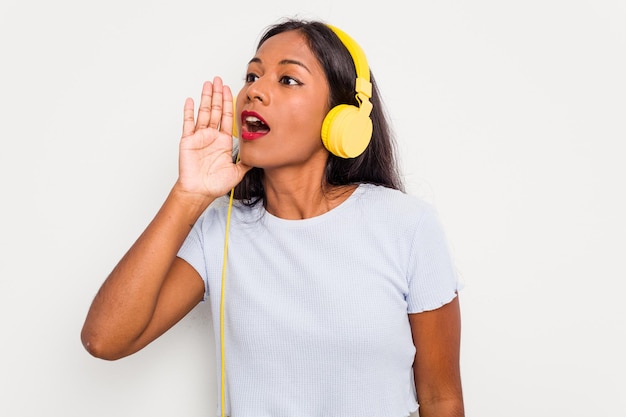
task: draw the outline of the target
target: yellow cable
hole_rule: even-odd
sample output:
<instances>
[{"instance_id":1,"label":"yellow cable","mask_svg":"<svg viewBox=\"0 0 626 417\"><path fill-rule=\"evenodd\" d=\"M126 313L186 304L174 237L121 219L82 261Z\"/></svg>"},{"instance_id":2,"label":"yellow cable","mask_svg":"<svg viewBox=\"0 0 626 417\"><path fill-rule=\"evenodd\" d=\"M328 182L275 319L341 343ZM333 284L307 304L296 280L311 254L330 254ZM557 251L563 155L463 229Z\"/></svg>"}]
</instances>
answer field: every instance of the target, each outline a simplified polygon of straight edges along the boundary
<instances>
[{"instance_id":1,"label":"yellow cable","mask_svg":"<svg viewBox=\"0 0 626 417\"><path fill-rule=\"evenodd\" d=\"M228 247L228 239L231 215L234 193L234 188L231 189L225 231L224 252L222 272L221 283L220 312L220 343L221 365L221 416L225 417L225 377L226 373L225 364L225 322L224 318L225 314L225 292L226 270Z\"/></svg>"},{"instance_id":2,"label":"yellow cable","mask_svg":"<svg viewBox=\"0 0 626 417\"><path fill-rule=\"evenodd\" d=\"M225 357L225 290L228 246L229 231L234 195L234 186L230 192L229 202L225 230L224 250L221 283L220 308L220 346L221 368L221 381L220 385L221 397L221 417L225 417L225 391L226 371L225 366L226 362ZM232 133L233 136L237 136L236 120L233 120ZM235 95L233 102L233 114L235 114L235 109L236 97ZM240 156L238 152L235 163L239 162Z\"/></svg>"}]
</instances>

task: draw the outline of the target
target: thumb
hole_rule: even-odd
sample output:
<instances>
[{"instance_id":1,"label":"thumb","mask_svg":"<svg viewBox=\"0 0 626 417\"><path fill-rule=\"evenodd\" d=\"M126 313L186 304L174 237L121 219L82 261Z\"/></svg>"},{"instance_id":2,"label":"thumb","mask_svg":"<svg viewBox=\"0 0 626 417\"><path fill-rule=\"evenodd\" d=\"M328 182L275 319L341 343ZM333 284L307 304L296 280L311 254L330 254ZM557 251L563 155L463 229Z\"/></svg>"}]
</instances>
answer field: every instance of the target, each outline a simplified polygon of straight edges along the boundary
<instances>
[{"instance_id":1,"label":"thumb","mask_svg":"<svg viewBox=\"0 0 626 417\"><path fill-rule=\"evenodd\" d=\"M235 165L236 169L237 169L238 183L242 180L246 173L254 167L245 164L240 161L237 161Z\"/></svg>"}]
</instances>

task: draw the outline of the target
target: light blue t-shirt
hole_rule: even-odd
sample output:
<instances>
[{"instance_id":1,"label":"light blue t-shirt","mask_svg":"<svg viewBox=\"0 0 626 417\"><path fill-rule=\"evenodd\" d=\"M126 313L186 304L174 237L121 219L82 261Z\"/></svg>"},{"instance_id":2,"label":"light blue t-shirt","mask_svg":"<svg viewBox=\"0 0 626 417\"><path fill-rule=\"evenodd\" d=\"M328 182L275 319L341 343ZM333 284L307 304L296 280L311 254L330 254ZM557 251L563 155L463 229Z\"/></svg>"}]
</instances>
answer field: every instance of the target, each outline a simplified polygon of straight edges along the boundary
<instances>
[{"instance_id":1,"label":"light blue t-shirt","mask_svg":"<svg viewBox=\"0 0 626 417\"><path fill-rule=\"evenodd\" d=\"M261 204L251 208L236 203L232 210L225 291L226 414L235 417L406 417L417 408L412 378L412 366L415 352L407 314L435 309L451 301L460 287L444 234L436 213L430 205L416 197L384 187L364 184L359 186L346 201L324 215L302 220L285 220L267 213ZM220 199L207 209L195 225L178 254L193 266L204 279L213 314L218 364L220 360L219 331L219 309L227 199Z\"/></svg>"}]
</instances>

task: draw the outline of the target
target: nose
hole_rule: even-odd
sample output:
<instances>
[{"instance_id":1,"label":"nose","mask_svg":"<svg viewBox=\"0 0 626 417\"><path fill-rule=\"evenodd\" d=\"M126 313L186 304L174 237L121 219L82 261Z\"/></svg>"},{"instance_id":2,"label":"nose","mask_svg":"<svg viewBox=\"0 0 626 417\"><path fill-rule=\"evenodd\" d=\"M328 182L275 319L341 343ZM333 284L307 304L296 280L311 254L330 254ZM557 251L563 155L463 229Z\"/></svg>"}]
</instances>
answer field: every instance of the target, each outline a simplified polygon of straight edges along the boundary
<instances>
[{"instance_id":1,"label":"nose","mask_svg":"<svg viewBox=\"0 0 626 417\"><path fill-rule=\"evenodd\" d=\"M262 78L258 78L257 80L250 84L246 91L246 95L247 101L258 101L264 104L268 104L269 94L268 96L267 90L264 85L264 81L262 81Z\"/></svg>"}]
</instances>

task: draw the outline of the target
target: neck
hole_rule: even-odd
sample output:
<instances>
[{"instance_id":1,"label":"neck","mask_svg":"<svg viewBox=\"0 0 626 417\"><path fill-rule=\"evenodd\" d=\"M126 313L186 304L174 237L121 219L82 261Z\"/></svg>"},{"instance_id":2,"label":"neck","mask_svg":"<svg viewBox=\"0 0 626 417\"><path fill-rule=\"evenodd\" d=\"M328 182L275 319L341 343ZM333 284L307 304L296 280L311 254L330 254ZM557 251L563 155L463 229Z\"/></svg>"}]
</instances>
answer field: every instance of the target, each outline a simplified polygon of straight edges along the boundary
<instances>
[{"instance_id":1,"label":"neck","mask_svg":"<svg viewBox=\"0 0 626 417\"><path fill-rule=\"evenodd\" d=\"M264 172L264 186L266 197L265 203L267 211L277 217L290 220L306 219L318 216L332 210L348 198L358 185L332 186L325 184L323 173L308 172L300 170L298 173L281 171L282 172Z\"/></svg>"}]
</instances>

